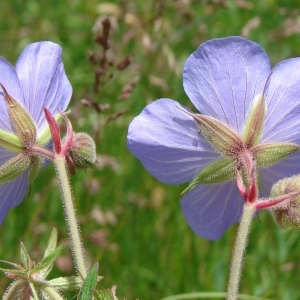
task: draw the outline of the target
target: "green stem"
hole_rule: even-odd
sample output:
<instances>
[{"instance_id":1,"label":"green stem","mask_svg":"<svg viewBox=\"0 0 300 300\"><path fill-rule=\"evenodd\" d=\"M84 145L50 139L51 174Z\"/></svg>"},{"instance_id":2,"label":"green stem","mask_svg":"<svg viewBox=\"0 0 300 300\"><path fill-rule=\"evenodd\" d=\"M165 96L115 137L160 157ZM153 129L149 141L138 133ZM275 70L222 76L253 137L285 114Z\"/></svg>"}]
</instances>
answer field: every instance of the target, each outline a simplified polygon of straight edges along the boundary
<instances>
[{"instance_id":1,"label":"green stem","mask_svg":"<svg viewBox=\"0 0 300 300\"><path fill-rule=\"evenodd\" d=\"M247 244L248 235L250 230L252 219L256 209L251 203L245 202L244 208L239 227L236 240L234 249L231 263L229 280L228 287L227 300L234 300L238 299L239 287L240 280L241 276L242 265L244 256L245 249Z\"/></svg>"},{"instance_id":2,"label":"green stem","mask_svg":"<svg viewBox=\"0 0 300 300\"><path fill-rule=\"evenodd\" d=\"M70 185L69 178L67 170L64 156L56 154L54 161L56 168L57 175L59 180L61 193L65 214L66 221L68 226L71 243L72 250L74 258L76 268L83 278L87 277L87 272L85 260L84 251L79 231L79 226L76 217L74 203Z\"/></svg>"}]
</instances>

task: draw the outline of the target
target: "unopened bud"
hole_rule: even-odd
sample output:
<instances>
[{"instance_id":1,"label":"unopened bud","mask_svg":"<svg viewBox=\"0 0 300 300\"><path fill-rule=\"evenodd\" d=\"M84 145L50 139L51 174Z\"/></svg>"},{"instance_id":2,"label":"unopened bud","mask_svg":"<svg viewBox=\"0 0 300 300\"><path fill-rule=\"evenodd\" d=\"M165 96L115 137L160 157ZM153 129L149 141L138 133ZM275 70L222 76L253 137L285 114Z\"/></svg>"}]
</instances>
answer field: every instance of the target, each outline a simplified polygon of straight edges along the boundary
<instances>
[{"instance_id":1,"label":"unopened bud","mask_svg":"<svg viewBox=\"0 0 300 300\"><path fill-rule=\"evenodd\" d=\"M93 140L88 134L84 133L74 133L72 144L69 151L69 154L75 166L75 168L83 169L88 168L93 166L96 161L96 149L95 144Z\"/></svg>"},{"instance_id":2,"label":"unopened bud","mask_svg":"<svg viewBox=\"0 0 300 300\"><path fill-rule=\"evenodd\" d=\"M289 200L285 201L281 204L271 207L270 210L275 220L278 225L284 228L295 227L300 227L300 195L293 197ZM300 174L278 181L272 188L271 193L271 197L276 197L296 192L300 192Z\"/></svg>"}]
</instances>

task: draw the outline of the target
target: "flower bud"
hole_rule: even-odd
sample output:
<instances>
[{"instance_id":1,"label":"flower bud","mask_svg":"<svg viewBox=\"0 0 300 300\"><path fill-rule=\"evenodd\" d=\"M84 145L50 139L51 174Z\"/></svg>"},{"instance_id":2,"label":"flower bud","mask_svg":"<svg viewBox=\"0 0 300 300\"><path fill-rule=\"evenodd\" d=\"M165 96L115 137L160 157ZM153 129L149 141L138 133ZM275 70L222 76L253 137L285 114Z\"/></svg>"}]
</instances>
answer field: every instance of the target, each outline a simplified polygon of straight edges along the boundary
<instances>
[{"instance_id":1,"label":"flower bud","mask_svg":"<svg viewBox=\"0 0 300 300\"><path fill-rule=\"evenodd\" d=\"M277 205L270 208L270 210L276 222L279 226L283 228L296 227L300 227L300 195L291 198L290 200L282 202L282 204ZM271 197L276 197L296 192L300 192L300 174L278 181L272 188L271 193Z\"/></svg>"},{"instance_id":2,"label":"flower bud","mask_svg":"<svg viewBox=\"0 0 300 300\"><path fill-rule=\"evenodd\" d=\"M95 144L93 140L88 134L84 133L74 133L72 144L68 153L71 158L72 159L75 166L75 168L83 169L88 168L93 166L96 161L96 149Z\"/></svg>"}]
</instances>

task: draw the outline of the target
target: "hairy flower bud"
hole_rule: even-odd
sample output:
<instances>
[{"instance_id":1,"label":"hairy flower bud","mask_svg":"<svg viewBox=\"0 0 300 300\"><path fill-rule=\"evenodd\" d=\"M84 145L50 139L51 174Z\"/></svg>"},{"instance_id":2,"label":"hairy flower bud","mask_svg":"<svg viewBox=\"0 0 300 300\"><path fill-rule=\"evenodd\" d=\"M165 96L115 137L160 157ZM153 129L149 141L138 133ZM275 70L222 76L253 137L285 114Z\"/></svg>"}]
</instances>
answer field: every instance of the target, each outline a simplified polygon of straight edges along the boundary
<instances>
[{"instance_id":1,"label":"hairy flower bud","mask_svg":"<svg viewBox=\"0 0 300 300\"><path fill-rule=\"evenodd\" d=\"M271 207L270 210L275 220L278 225L284 228L295 227L300 227L300 196L294 196L289 201L285 201L281 204ZM300 192L300 174L278 181L272 188L271 193L271 197L276 197L287 194L295 192Z\"/></svg>"},{"instance_id":2,"label":"hairy flower bud","mask_svg":"<svg viewBox=\"0 0 300 300\"><path fill-rule=\"evenodd\" d=\"M92 167L96 161L96 149L95 144L93 140L88 134L84 133L74 133L72 144L69 151L69 155L73 161L75 168L85 169L86 168Z\"/></svg>"}]
</instances>

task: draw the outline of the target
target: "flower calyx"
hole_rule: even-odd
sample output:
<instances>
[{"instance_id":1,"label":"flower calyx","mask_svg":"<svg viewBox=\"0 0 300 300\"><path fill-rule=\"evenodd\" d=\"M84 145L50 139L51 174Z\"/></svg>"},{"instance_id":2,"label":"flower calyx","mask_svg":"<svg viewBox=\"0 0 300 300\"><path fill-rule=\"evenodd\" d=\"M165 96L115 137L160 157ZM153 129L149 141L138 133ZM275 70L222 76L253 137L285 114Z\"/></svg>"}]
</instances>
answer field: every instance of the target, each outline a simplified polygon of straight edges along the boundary
<instances>
[{"instance_id":1,"label":"flower calyx","mask_svg":"<svg viewBox=\"0 0 300 300\"><path fill-rule=\"evenodd\" d=\"M29 174L28 179L30 183L35 179L41 168L46 156L51 158L52 154L47 150L42 148L38 149L37 145L37 133L36 126L34 121L26 109L8 93L4 86L0 83L3 93L12 127L15 133L8 132L0 129L0 146L16 154L16 155L0 167L0 184L12 180L17 177L27 169L29 169ZM46 143L50 140L44 141Z\"/></svg>"},{"instance_id":2,"label":"flower calyx","mask_svg":"<svg viewBox=\"0 0 300 300\"><path fill-rule=\"evenodd\" d=\"M178 107L176 107L189 115L196 121L200 128L200 134L204 135L211 145L216 151L220 153L221 157L204 168L200 172L184 192L185 193L190 191L199 184L212 184L227 181L236 178L238 189L246 202L254 202L258 198L257 170L277 163L288 156L300 150L299 145L291 143L272 142L266 143L260 143L265 122L266 110L265 100L263 94L259 94L254 99L245 122L242 134L240 135L227 125L211 117L200 114L195 114Z\"/></svg>"},{"instance_id":3,"label":"flower calyx","mask_svg":"<svg viewBox=\"0 0 300 300\"><path fill-rule=\"evenodd\" d=\"M96 149L95 144L93 140L90 136L85 133L74 133L71 122L68 118L64 113L60 112L61 115L65 121L67 126L67 132L65 138L61 140L59 126L53 115L49 111L47 108L44 108L45 115L48 122L54 146L55 155L64 156L68 165L71 174L75 174L75 168L83 169L88 168L93 166L96 161Z\"/></svg>"}]
</instances>

